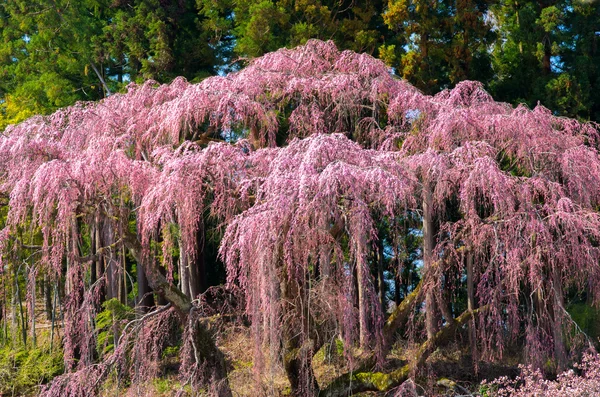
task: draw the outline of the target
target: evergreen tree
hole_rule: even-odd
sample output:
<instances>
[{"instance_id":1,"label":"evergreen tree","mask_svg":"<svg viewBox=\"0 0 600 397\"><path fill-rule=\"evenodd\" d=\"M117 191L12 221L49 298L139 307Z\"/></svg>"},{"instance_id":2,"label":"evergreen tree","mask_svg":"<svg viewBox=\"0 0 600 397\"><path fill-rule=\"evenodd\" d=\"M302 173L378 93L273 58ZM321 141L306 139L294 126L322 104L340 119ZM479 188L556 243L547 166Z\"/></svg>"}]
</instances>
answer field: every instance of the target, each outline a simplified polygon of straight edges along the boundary
<instances>
[{"instance_id":1,"label":"evergreen tree","mask_svg":"<svg viewBox=\"0 0 600 397\"><path fill-rule=\"evenodd\" d=\"M0 3L0 129L36 114L45 114L80 100L97 100L121 89L129 82L152 79L165 83L180 75L192 80L215 74L225 54L220 44L221 38L205 16L199 14L194 1L163 2L158 0L129 1L85 0L76 2L65 0L18 0Z\"/></svg>"},{"instance_id":2,"label":"evergreen tree","mask_svg":"<svg viewBox=\"0 0 600 397\"><path fill-rule=\"evenodd\" d=\"M89 43L92 37L101 32L100 19L101 10L95 1L72 2L60 0L55 1L39 0L18 0L0 3L0 130L8 124L18 122L36 113L46 113L68 105L80 99L97 99L103 95L100 81L93 71L97 67Z\"/></svg>"},{"instance_id":3,"label":"evergreen tree","mask_svg":"<svg viewBox=\"0 0 600 397\"><path fill-rule=\"evenodd\" d=\"M389 0L387 9L384 15L385 24L396 33L399 46L390 49L383 58L397 68L397 73L427 93L433 93L466 79L477 80L487 82L491 76L487 49L494 39L491 26L487 21L488 10L491 0L432 1L428 0Z\"/></svg>"},{"instance_id":4,"label":"evergreen tree","mask_svg":"<svg viewBox=\"0 0 600 397\"><path fill-rule=\"evenodd\" d=\"M353 1L311 0L296 1L286 0L242 0L228 3L228 6L218 6L229 10L231 21L229 26L235 38L235 52L242 56L255 57L282 47L304 44L308 39L315 38L326 40L331 39L341 48L373 54L389 35L382 19L384 2L380 0L370 0L358 3ZM211 0L200 0L204 10L215 6ZM223 16L214 18L218 21Z\"/></svg>"},{"instance_id":5,"label":"evergreen tree","mask_svg":"<svg viewBox=\"0 0 600 397\"><path fill-rule=\"evenodd\" d=\"M561 56L564 49L577 39L567 28L565 21L569 6L568 2L506 0L498 3L492 9L492 18L499 35L492 52L492 60L495 76L490 88L498 99L513 103L525 103L532 107L539 101L547 105L556 112L567 115L577 114L582 108L581 97L577 99L578 91L571 75L564 73L565 65Z\"/></svg>"},{"instance_id":6,"label":"evergreen tree","mask_svg":"<svg viewBox=\"0 0 600 397\"><path fill-rule=\"evenodd\" d=\"M194 0L171 2L155 0L122 0L114 2L111 8L112 17L104 26L102 35L95 39L99 58L110 64L109 75L121 83L123 80L140 81L152 79L162 82L167 82L178 76L183 76L190 80L202 78L215 74L220 62L215 35L203 25L203 18L199 15Z\"/></svg>"},{"instance_id":7,"label":"evergreen tree","mask_svg":"<svg viewBox=\"0 0 600 397\"><path fill-rule=\"evenodd\" d=\"M565 31L568 32L561 43L561 53L562 73L556 81L551 82L548 88L553 90L553 100L548 103L550 107L557 110L563 114L598 121L600 117L600 2L588 2L575 0L568 3L565 21Z\"/></svg>"}]
</instances>

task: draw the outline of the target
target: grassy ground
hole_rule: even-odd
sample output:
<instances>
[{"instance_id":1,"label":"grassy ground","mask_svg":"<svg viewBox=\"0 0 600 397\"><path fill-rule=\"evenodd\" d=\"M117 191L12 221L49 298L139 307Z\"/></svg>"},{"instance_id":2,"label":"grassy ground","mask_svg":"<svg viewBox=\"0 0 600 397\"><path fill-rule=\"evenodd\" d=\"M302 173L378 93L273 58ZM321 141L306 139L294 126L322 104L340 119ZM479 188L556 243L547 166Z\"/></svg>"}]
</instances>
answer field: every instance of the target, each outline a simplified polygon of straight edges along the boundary
<instances>
[{"instance_id":1,"label":"grassy ground","mask_svg":"<svg viewBox=\"0 0 600 397\"><path fill-rule=\"evenodd\" d=\"M36 307L37 337L37 347L33 347L30 339L26 348L17 329L8 329L9 338L0 345L0 396L35 395L41 386L63 371L63 359L60 343L61 328L59 321L54 333L55 338L51 352L50 347L50 326L42 307ZM482 379L493 379L503 375L517 376L518 352L509 352L501 363L490 363L480 362L475 368L469 352L460 350L455 346L449 346L444 349L436 351L430 358L426 367L415 377L415 385L419 395L429 395L450 396L477 393ZM257 370L253 359L255 346L250 331L247 327L232 324L220 327L218 343L225 354L229 364L229 381L235 397L288 396L291 392L282 365L269 365L270 358L274 353L267 347L263 347L265 362L262 370ZM103 386L103 395L107 397L123 396L150 397L171 397L190 390L180 384L177 378L179 367L178 348L164 353L162 368L163 376L148 384L129 387L117 381L117 376L112 376ZM349 368L340 342L335 342L322 348L315 356L313 365L319 385L325 386L338 376L347 372ZM412 358L417 346L401 340L392 350L386 360L383 371L400 367ZM362 396L377 396L377 393L367 393Z\"/></svg>"}]
</instances>

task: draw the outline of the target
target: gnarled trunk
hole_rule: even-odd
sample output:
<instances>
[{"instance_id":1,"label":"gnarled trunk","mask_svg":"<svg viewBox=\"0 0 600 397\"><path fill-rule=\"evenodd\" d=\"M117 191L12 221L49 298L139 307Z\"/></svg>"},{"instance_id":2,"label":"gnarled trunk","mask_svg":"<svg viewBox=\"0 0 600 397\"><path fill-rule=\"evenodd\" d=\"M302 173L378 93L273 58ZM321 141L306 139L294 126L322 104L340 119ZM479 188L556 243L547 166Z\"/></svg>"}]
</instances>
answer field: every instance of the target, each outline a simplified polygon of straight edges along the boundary
<instances>
[{"instance_id":1,"label":"gnarled trunk","mask_svg":"<svg viewBox=\"0 0 600 397\"><path fill-rule=\"evenodd\" d=\"M124 242L147 278L148 284L152 290L169 302L179 314L183 324L187 324L188 332L191 332L190 338L193 343L195 364L200 368L205 368L211 371L211 378L206 380L216 384L219 396L228 397L232 395L227 379L227 370L224 355L217 346L212 335L205 325L194 316L192 312L194 308L189 297L167 280L160 270L155 261L144 258L137 236L129 234L124 237Z\"/></svg>"},{"instance_id":2,"label":"gnarled trunk","mask_svg":"<svg viewBox=\"0 0 600 397\"><path fill-rule=\"evenodd\" d=\"M312 366L312 357L318 347L309 330L306 329L304 319L309 318L310 314L306 299L305 292L295 280L289 278L285 270L285 265L282 265L280 276L280 293L283 300L282 312L286 313L285 320L282 325L283 353L284 368L294 397L310 397L318 395L319 389ZM304 312L298 313L298 309Z\"/></svg>"}]
</instances>

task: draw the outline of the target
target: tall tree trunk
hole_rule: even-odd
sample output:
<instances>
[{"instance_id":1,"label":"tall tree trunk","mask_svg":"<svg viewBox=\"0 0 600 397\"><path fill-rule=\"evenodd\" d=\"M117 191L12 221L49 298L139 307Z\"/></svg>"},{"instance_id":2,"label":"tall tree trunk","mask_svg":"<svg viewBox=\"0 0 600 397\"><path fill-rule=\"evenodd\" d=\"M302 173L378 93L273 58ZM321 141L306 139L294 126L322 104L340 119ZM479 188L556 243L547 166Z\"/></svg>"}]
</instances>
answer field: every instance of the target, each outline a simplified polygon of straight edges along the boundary
<instances>
[{"instance_id":1,"label":"tall tree trunk","mask_svg":"<svg viewBox=\"0 0 600 397\"><path fill-rule=\"evenodd\" d=\"M206 290L204 271L205 264L204 261L205 260L204 256L203 247L198 247L198 250L195 256L194 265L188 266L189 274L189 289L192 299L195 299L198 295Z\"/></svg>"},{"instance_id":2,"label":"tall tree trunk","mask_svg":"<svg viewBox=\"0 0 600 397\"><path fill-rule=\"evenodd\" d=\"M467 285L467 311L472 312L475 308L474 279L474 255L470 250L466 256ZM475 319L473 318L469 323L468 334L473 360L477 360L477 348L475 330Z\"/></svg>"},{"instance_id":3,"label":"tall tree trunk","mask_svg":"<svg viewBox=\"0 0 600 397\"><path fill-rule=\"evenodd\" d=\"M52 318L52 294L53 288L47 275L44 275L44 292L45 310L47 319L49 322Z\"/></svg>"},{"instance_id":4,"label":"tall tree trunk","mask_svg":"<svg viewBox=\"0 0 600 397\"><path fill-rule=\"evenodd\" d=\"M99 302L104 302L106 299L107 290L106 285L107 285L105 275L105 259L104 254L96 258L96 273L95 280L99 280L99 279L104 277L104 280L100 282L99 289ZM101 232L103 227L102 223L100 219L99 214L97 214L96 217L94 229L95 253L97 253L103 246L104 241L103 241Z\"/></svg>"},{"instance_id":5,"label":"tall tree trunk","mask_svg":"<svg viewBox=\"0 0 600 397\"><path fill-rule=\"evenodd\" d=\"M138 293L137 306L142 312L146 312L155 305L154 301L154 297L147 278L144 267L138 260L137 267L137 275Z\"/></svg>"},{"instance_id":6,"label":"tall tree trunk","mask_svg":"<svg viewBox=\"0 0 600 397\"><path fill-rule=\"evenodd\" d=\"M90 285L94 285L97 280L97 264L98 258L96 258L97 249L96 242L96 230L97 226L94 221L90 228L90 253L93 258L90 265Z\"/></svg>"},{"instance_id":7,"label":"tall tree trunk","mask_svg":"<svg viewBox=\"0 0 600 397\"><path fill-rule=\"evenodd\" d=\"M27 272L28 284L30 285L31 295L30 301L31 321L31 337L32 345L35 349L36 345L36 320L35 316L36 294L36 275L34 269L27 266ZM33 280L29 280L30 277Z\"/></svg>"},{"instance_id":8,"label":"tall tree trunk","mask_svg":"<svg viewBox=\"0 0 600 397\"><path fill-rule=\"evenodd\" d=\"M18 302L20 315L21 325L21 330L23 345L26 346L27 344L27 327L23 307L21 295L18 278L18 271L15 266L14 278L15 282L15 289L16 301Z\"/></svg>"},{"instance_id":9,"label":"tall tree trunk","mask_svg":"<svg viewBox=\"0 0 600 397\"><path fill-rule=\"evenodd\" d=\"M400 274L396 274L394 278L394 301L397 308L400 304L401 302L401 292L400 294L401 285Z\"/></svg>"},{"instance_id":10,"label":"tall tree trunk","mask_svg":"<svg viewBox=\"0 0 600 397\"><path fill-rule=\"evenodd\" d=\"M254 149L258 149L262 147L263 146L261 140L258 127L254 126L253 125L250 129L250 134L249 132L248 138L250 142Z\"/></svg>"},{"instance_id":11,"label":"tall tree trunk","mask_svg":"<svg viewBox=\"0 0 600 397\"><path fill-rule=\"evenodd\" d=\"M50 343L50 352L52 352L54 340L55 321L56 319L56 311L58 295L58 288L55 284L54 289L54 302L52 306L51 321Z\"/></svg>"},{"instance_id":12,"label":"tall tree trunk","mask_svg":"<svg viewBox=\"0 0 600 397\"><path fill-rule=\"evenodd\" d=\"M424 274L428 273L432 267L434 260L434 256L433 251L435 247L435 230L433 215L433 198L430 183L423 183L423 264ZM427 337L429 340L434 336L438 329L438 319L434 293L428 286L425 299L425 317Z\"/></svg>"},{"instance_id":13,"label":"tall tree trunk","mask_svg":"<svg viewBox=\"0 0 600 397\"><path fill-rule=\"evenodd\" d=\"M415 306L421 302L422 288L425 280L421 280L414 290L410 293L405 295L404 299L399 303L387 319L384 325L383 332L385 353L387 352L394 342L394 337L397 331L408 319Z\"/></svg>"},{"instance_id":14,"label":"tall tree trunk","mask_svg":"<svg viewBox=\"0 0 600 397\"><path fill-rule=\"evenodd\" d=\"M560 270L553 266L552 273L552 289L554 297L553 302L553 320L552 328L554 347L555 358L557 363L557 373L561 373L567 369L568 360L567 353L563 337L563 318L564 302L563 297L562 282L559 271Z\"/></svg>"},{"instance_id":15,"label":"tall tree trunk","mask_svg":"<svg viewBox=\"0 0 600 397\"><path fill-rule=\"evenodd\" d=\"M118 286L120 279L118 272L118 266L116 254L112 248L105 257L107 259L106 270L107 295L107 299L118 298ZM108 222L104 222L103 227L103 242L105 246L111 246L115 241L114 231L112 225Z\"/></svg>"},{"instance_id":16,"label":"tall tree trunk","mask_svg":"<svg viewBox=\"0 0 600 397\"><path fill-rule=\"evenodd\" d=\"M193 295L190 293L189 270L189 266L188 255L183 244L181 239L179 239L179 277L180 287L183 293L191 299Z\"/></svg>"},{"instance_id":17,"label":"tall tree trunk","mask_svg":"<svg viewBox=\"0 0 600 397\"><path fill-rule=\"evenodd\" d=\"M518 2L515 2L514 5L514 11L516 19L516 23L519 30L521 29L520 19L519 12L519 6ZM524 51L523 50L523 44L521 40L520 39L518 43L519 53L522 55Z\"/></svg>"},{"instance_id":18,"label":"tall tree trunk","mask_svg":"<svg viewBox=\"0 0 600 397\"><path fill-rule=\"evenodd\" d=\"M14 340L18 325L17 318L18 318L17 311L17 296L14 284L13 285L11 296L11 321L11 340ZM15 267L15 275L17 269ZM11 281L10 278L9 281Z\"/></svg>"},{"instance_id":19,"label":"tall tree trunk","mask_svg":"<svg viewBox=\"0 0 600 397\"><path fill-rule=\"evenodd\" d=\"M207 289L208 285L206 277L205 248L204 229L202 224L199 224L196 234L196 242L197 250L194 265L189 267L190 270L189 274L190 286L190 291L193 298L194 299L201 293Z\"/></svg>"},{"instance_id":20,"label":"tall tree trunk","mask_svg":"<svg viewBox=\"0 0 600 397\"><path fill-rule=\"evenodd\" d=\"M383 240L381 237L378 241L377 262L378 288L379 302L381 306L382 313L386 312L385 302L386 303L385 297L386 289L384 274L384 247Z\"/></svg>"},{"instance_id":21,"label":"tall tree trunk","mask_svg":"<svg viewBox=\"0 0 600 397\"><path fill-rule=\"evenodd\" d=\"M2 294L3 299L2 302L2 308L1 308L3 331L3 346L6 346L8 337L7 322L7 307L8 303L7 300L5 283L5 279L3 276L1 280Z\"/></svg>"},{"instance_id":22,"label":"tall tree trunk","mask_svg":"<svg viewBox=\"0 0 600 397\"><path fill-rule=\"evenodd\" d=\"M119 254L120 262L118 290L119 300L123 305L127 305L127 276L126 261L125 248L122 246Z\"/></svg>"},{"instance_id":23,"label":"tall tree trunk","mask_svg":"<svg viewBox=\"0 0 600 397\"><path fill-rule=\"evenodd\" d=\"M356 266L357 294L358 298L359 320L359 340L360 348L364 350L368 349L369 345L368 343L369 339L368 324L368 305L365 288L365 284L367 275L365 275L366 267L362 262L362 260L358 259Z\"/></svg>"},{"instance_id":24,"label":"tall tree trunk","mask_svg":"<svg viewBox=\"0 0 600 397\"><path fill-rule=\"evenodd\" d=\"M549 39L546 35L543 40L548 42L544 44L544 53L542 63L542 71L544 75L549 75L551 72L551 44L549 43Z\"/></svg>"}]
</instances>

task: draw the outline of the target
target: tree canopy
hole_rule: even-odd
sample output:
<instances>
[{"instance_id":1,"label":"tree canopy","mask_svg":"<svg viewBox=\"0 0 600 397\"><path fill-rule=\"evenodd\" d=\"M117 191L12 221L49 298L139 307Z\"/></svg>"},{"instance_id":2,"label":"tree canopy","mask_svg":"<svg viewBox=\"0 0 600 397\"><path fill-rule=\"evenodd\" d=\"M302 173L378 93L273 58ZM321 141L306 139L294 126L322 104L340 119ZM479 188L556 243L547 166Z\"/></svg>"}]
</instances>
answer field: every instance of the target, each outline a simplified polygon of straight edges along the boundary
<instances>
[{"instance_id":1,"label":"tree canopy","mask_svg":"<svg viewBox=\"0 0 600 397\"><path fill-rule=\"evenodd\" d=\"M241 305L254 333L256 373L270 365L282 364L294 395L342 396L361 391L389 391L423 367L433 350L465 334L474 359L498 360L510 344L523 349L526 361L539 367L550 361L557 372L567 368L592 341L568 314L566 300L598 301L600 248L600 180L599 131L596 125L558 116L540 105L532 109L494 101L480 82L466 81L432 96L395 77L388 66L370 55L338 50L332 41L309 40L304 46L267 53L237 72L192 83L181 77L166 85L151 80L96 102L84 102L8 127L0 139L0 165L6 222L0 236L2 263L18 284L20 262L27 262L29 291L34 291L42 274L62 286L65 296L65 374L53 380L42 392L42 396L93 395L112 370L138 385L157 375L158 361L174 333L181 332L181 383L222 396L231 395L225 359L206 322L208 300L207 273L224 267L227 293ZM134 319L115 326L112 351L97 353L94 320L102 302L112 298L138 309ZM324 385L318 383L311 363L316 353L337 338L343 346L349 372ZM421 343L413 360L403 365L385 365L391 345L410 334ZM135 277L138 295L127 299L127 277Z\"/></svg>"}]
</instances>

